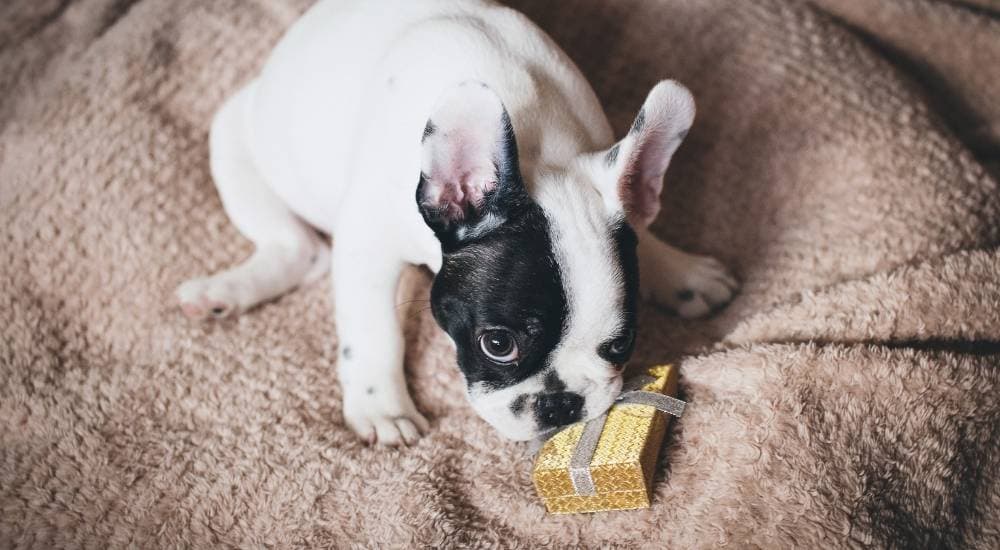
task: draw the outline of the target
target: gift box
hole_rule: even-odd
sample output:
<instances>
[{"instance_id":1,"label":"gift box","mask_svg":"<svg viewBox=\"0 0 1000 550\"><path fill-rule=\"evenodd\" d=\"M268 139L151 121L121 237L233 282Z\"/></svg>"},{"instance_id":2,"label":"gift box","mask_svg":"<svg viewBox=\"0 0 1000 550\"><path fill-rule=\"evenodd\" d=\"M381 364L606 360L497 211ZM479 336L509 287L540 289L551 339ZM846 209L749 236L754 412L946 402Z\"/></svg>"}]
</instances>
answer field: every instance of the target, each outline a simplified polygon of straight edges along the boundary
<instances>
[{"instance_id":1,"label":"gift box","mask_svg":"<svg viewBox=\"0 0 1000 550\"><path fill-rule=\"evenodd\" d=\"M611 407L604 417L571 426L557 433L543 445L536 458L533 470L533 482L549 513L570 513L633 509L649 507L654 469L665 432L671 418L663 410L679 416L683 409L684 402L668 397L676 394L678 375L674 366L659 366L651 369L644 375L630 381L622 394L624 399Z\"/></svg>"}]
</instances>

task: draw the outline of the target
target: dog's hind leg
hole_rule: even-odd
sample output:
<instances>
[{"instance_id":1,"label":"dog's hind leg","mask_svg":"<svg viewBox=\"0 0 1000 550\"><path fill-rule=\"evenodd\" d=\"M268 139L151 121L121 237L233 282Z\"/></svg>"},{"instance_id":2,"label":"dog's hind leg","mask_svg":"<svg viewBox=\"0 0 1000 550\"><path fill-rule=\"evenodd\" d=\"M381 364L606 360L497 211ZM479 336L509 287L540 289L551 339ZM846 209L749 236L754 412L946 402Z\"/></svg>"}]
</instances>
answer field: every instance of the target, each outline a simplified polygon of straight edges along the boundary
<instances>
[{"instance_id":1,"label":"dog's hind leg","mask_svg":"<svg viewBox=\"0 0 1000 550\"><path fill-rule=\"evenodd\" d=\"M210 163L212 175L228 217L240 232L255 244L255 252L241 264L213 275L188 280L177 289L176 296L185 315L195 319L228 317L237 314L265 301L273 299L301 284L319 277L329 269L329 247L315 230L295 215L271 189L257 170L245 141L243 112L249 88L245 88L227 101L213 120L210 135Z\"/></svg>"}]
</instances>

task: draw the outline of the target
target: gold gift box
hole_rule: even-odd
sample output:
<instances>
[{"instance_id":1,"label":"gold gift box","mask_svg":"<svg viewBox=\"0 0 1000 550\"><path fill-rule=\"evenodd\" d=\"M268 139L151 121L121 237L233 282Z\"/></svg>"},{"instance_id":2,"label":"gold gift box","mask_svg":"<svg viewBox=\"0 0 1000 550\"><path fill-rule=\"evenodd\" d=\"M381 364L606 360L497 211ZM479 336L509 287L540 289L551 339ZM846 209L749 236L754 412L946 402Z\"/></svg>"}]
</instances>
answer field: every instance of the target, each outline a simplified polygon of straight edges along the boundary
<instances>
[{"instance_id":1,"label":"gold gift box","mask_svg":"<svg viewBox=\"0 0 1000 550\"><path fill-rule=\"evenodd\" d=\"M533 480L537 491L549 512L558 514L633 509L649 507L653 475L660 448L669 420L669 416L648 405L618 403L610 408L589 468L596 494L587 496L577 494L570 473L571 458L584 430L584 424L576 424L556 434L544 444L537 456L533 470ZM677 390L677 369L669 365L650 368L648 374L655 379L642 387L642 390L674 396Z\"/></svg>"}]
</instances>

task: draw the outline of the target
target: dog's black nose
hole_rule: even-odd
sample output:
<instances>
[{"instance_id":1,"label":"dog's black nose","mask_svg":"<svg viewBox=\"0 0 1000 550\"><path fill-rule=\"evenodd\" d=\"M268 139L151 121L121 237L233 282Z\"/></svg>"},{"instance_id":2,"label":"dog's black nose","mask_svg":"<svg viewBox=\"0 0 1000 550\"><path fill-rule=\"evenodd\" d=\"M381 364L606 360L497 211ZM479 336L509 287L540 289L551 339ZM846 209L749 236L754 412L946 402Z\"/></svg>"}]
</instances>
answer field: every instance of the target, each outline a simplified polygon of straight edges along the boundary
<instances>
[{"instance_id":1,"label":"dog's black nose","mask_svg":"<svg viewBox=\"0 0 1000 550\"><path fill-rule=\"evenodd\" d=\"M537 399L535 409L536 417L540 425L545 428L558 427L576 422L582 418L584 400L579 394L570 392L540 394Z\"/></svg>"}]
</instances>

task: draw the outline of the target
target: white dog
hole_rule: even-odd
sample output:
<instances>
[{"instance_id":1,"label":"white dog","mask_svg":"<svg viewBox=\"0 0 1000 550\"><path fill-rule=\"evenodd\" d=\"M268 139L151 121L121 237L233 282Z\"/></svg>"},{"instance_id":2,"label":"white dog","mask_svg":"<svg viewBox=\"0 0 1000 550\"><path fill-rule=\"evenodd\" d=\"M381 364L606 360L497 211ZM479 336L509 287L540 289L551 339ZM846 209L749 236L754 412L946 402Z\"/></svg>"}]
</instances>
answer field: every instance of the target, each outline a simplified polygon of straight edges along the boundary
<instances>
[{"instance_id":1,"label":"white dog","mask_svg":"<svg viewBox=\"0 0 1000 550\"><path fill-rule=\"evenodd\" d=\"M613 402L621 387L621 370L633 349L639 295L688 317L701 316L730 301L738 283L715 259L687 254L658 240L646 230L659 211L663 177L671 157L690 128L696 110L690 92L675 81L662 81L652 89L627 135L617 143L594 92L564 52L523 15L485 0L321 0L288 31L259 76L222 106L211 127L211 171L230 220L257 248L249 260L224 272L186 282L176 291L184 312L195 319L235 315L332 271L345 419L360 437L390 445L413 442L428 426L409 396L403 373L403 341L394 303L398 278L405 264L427 265L436 275L431 294L433 316L453 341L473 409L508 438L525 440L561 425L597 416ZM333 235L332 252L318 233Z\"/></svg>"}]
</instances>

